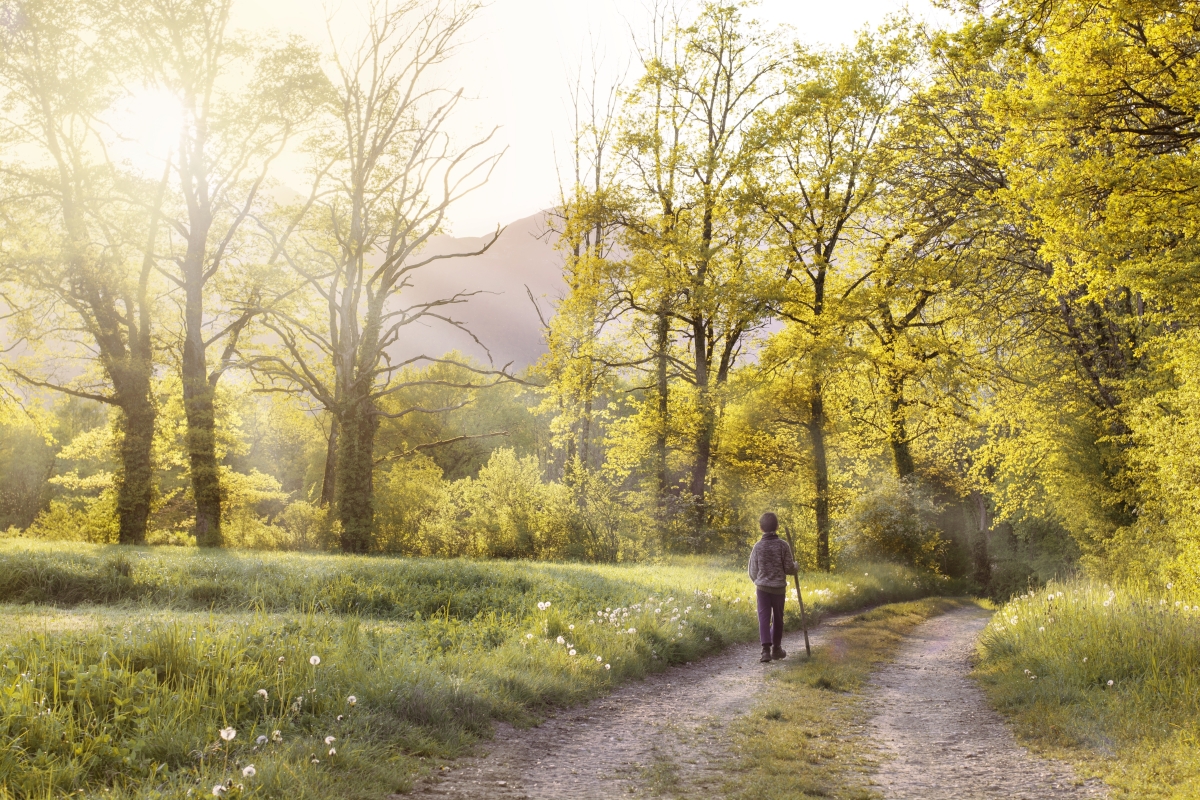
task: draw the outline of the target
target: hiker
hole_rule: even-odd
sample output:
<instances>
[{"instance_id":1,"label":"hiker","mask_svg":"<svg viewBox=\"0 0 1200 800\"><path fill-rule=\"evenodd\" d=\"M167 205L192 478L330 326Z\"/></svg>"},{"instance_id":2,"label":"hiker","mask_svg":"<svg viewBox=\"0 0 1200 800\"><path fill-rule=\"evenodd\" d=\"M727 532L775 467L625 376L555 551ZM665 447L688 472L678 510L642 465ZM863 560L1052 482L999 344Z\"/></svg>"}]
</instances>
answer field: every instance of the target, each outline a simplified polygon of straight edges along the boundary
<instances>
[{"instance_id":1,"label":"hiker","mask_svg":"<svg viewBox=\"0 0 1200 800\"><path fill-rule=\"evenodd\" d=\"M784 606L787 588L787 576L797 574L797 567L789 544L777 536L778 520L776 514L769 512L762 515L759 521L762 537L754 546L749 560L748 573L757 590L757 605L762 652L760 661L765 663L775 659L785 659L787 654L782 647Z\"/></svg>"}]
</instances>

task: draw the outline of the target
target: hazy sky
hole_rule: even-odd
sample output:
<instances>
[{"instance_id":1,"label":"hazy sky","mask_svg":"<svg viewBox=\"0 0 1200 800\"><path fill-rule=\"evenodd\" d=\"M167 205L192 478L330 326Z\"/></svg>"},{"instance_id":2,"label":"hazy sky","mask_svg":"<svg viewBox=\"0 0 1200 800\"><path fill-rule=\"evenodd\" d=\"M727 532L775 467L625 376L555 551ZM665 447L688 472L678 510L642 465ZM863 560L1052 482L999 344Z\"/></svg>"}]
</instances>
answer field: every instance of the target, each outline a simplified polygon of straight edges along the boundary
<instances>
[{"instance_id":1,"label":"hazy sky","mask_svg":"<svg viewBox=\"0 0 1200 800\"><path fill-rule=\"evenodd\" d=\"M500 125L497 144L508 149L490 184L462 202L452 213L453 232L458 235L479 235L496 226L552 206L559 192L552 148L557 141L561 151L567 130L566 100L569 74L576 72L582 54L590 54L594 43L611 73L629 61L632 52L630 27L641 34L647 15L644 0L493 0L471 28L471 40L459 64L459 82L474 98L459 119L463 135ZM760 21L793 27L796 37L811 43L839 44L851 40L856 30L904 7L903 3L886 0L762 0L755 15ZM337 10L337 25L352 29L366 0L289 0L285 3L243 0L236 26L299 33L323 45L329 40L325 32L326 8ZM913 14L935 23L946 18L926 0L913 0L907 4Z\"/></svg>"}]
</instances>

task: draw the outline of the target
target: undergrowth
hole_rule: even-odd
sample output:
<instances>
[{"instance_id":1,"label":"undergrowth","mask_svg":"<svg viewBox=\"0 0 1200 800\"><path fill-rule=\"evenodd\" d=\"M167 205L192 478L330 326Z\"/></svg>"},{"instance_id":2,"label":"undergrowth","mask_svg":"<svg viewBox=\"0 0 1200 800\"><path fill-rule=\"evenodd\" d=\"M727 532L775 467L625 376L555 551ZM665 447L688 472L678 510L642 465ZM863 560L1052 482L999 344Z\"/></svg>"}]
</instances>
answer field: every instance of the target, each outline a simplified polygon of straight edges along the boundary
<instances>
[{"instance_id":1,"label":"undergrowth","mask_svg":"<svg viewBox=\"0 0 1200 800\"><path fill-rule=\"evenodd\" d=\"M0 797L50 797L75 792L120 797L376 797L410 788L415 777L488 735L495 720L530 725L552 707L576 704L672 663L690 661L757 634L750 585L743 572L698 558L634 567L567 564L419 560L9 543L0 546L0 592L5 600L51 604L0 606ZM895 567L872 566L850 575L804 576L805 599L816 616L832 611L936 592L944 582Z\"/></svg>"},{"instance_id":2,"label":"undergrowth","mask_svg":"<svg viewBox=\"0 0 1200 800\"><path fill-rule=\"evenodd\" d=\"M1200 607L1196 598L1177 594L1172 586L1110 586L1093 582L1070 582L1015 597L998 612L980 640L980 662L976 673L996 706L1014 717L1020 733L1034 744L1078 763L1086 771L1100 776L1111 786L1114 798L1195 798L1200 778Z\"/></svg>"}]
</instances>

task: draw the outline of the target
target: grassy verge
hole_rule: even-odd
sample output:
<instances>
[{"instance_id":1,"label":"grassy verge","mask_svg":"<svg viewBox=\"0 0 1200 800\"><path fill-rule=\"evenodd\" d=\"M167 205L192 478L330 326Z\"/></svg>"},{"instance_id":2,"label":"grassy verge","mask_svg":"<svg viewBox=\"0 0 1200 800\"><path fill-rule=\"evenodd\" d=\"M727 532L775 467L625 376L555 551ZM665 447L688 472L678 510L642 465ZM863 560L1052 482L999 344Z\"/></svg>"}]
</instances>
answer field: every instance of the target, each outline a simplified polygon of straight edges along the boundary
<instances>
[{"instance_id":1,"label":"grassy verge","mask_svg":"<svg viewBox=\"0 0 1200 800\"><path fill-rule=\"evenodd\" d=\"M527 563L380 559L17 543L0 543L0 649L0 797L46 797L78 792L116 797L373 797L407 789L415 776L488 735L496 719L529 725L549 708L577 703L669 664L695 659L755 634L754 611L744 573L698 559L633 567ZM805 598L820 613L927 594L941 584L895 568L871 567L868 574L805 579Z\"/></svg>"},{"instance_id":2,"label":"grassy verge","mask_svg":"<svg viewBox=\"0 0 1200 800\"><path fill-rule=\"evenodd\" d=\"M1195 599L1176 595L1170 587L1118 587L1080 582L1057 585L1013 599L998 613L980 641L981 660L976 673L995 706L1012 717L1022 738L1041 749L1074 762L1086 773L1101 776L1117 798L1195 798L1200 779L1200 606Z\"/></svg>"},{"instance_id":3,"label":"grassy verge","mask_svg":"<svg viewBox=\"0 0 1200 800\"><path fill-rule=\"evenodd\" d=\"M864 705L861 690L879 663L890 659L906 634L926 620L969 602L961 599L933 598L918 601L886 605L856 616L846 624L826 630L824 644L815 650L811 661L805 661L801 652L793 655L775 675L758 706L733 726L731 746L734 754L724 785L711 788L731 800L798 800L812 798L873 798L865 777L873 767L873 751L863 731L870 712Z\"/></svg>"}]
</instances>

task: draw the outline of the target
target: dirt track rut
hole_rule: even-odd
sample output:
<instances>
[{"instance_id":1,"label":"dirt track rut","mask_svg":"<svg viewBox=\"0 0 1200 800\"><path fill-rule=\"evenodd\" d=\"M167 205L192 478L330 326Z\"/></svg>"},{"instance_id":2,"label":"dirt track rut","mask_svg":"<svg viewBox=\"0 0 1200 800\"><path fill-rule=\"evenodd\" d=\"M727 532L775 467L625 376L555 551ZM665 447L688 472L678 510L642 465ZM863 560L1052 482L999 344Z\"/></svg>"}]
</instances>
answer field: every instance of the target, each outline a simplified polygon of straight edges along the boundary
<instances>
[{"instance_id":1,"label":"dirt track rut","mask_svg":"<svg viewBox=\"0 0 1200 800\"><path fill-rule=\"evenodd\" d=\"M874 674L867 697L876 712L867 729L885 755L872 787L889 800L1057 800L1105 797L1101 783L1078 781L1069 765L1036 756L1019 745L999 715L989 707L981 690L968 676L975 641L991 616L980 608L968 607L935 618L920 625L902 646L895 660Z\"/></svg>"},{"instance_id":2,"label":"dirt track rut","mask_svg":"<svg viewBox=\"0 0 1200 800\"><path fill-rule=\"evenodd\" d=\"M714 776L725 754L721 747L723 729L734 717L748 709L771 671L787 663L758 664L759 644L732 645L725 652L689 665L675 667L619 690L584 707L564 711L535 728L520 731L506 725L498 726L495 739L480 756L464 759L460 766L414 789L416 797L572 800L654 796L652 788L699 782ZM802 632L785 637L785 650L803 653ZM814 647L821 638L820 629L811 633Z\"/></svg>"}]
</instances>

